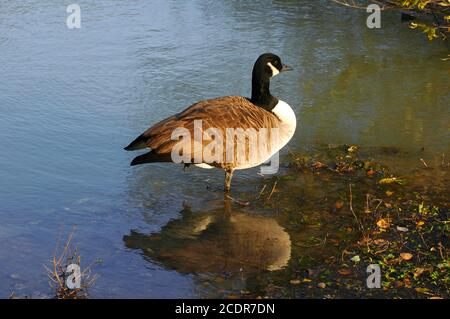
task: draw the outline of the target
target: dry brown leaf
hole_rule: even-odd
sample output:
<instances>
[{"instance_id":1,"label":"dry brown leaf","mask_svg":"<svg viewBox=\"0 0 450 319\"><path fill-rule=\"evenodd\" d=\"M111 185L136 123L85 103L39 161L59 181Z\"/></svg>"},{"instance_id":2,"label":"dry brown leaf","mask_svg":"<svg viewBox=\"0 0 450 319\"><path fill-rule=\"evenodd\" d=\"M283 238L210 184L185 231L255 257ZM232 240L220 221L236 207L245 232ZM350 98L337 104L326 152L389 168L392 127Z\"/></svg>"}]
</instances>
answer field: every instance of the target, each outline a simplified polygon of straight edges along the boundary
<instances>
[{"instance_id":1,"label":"dry brown leaf","mask_svg":"<svg viewBox=\"0 0 450 319\"><path fill-rule=\"evenodd\" d=\"M416 279L421 276L424 272L429 272L433 270L433 267L429 267L425 268L423 267L420 267L416 268L416 269L413 274L415 279Z\"/></svg>"},{"instance_id":2,"label":"dry brown leaf","mask_svg":"<svg viewBox=\"0 0 450 319\"><path fill-rule=\"evenodd\" d=\"M344 205L344 202L342 200L338 200L335 204L335 208L338 210L342 209Z\"/></svg>"},{"instance_id":3,"label":"dry brown leaf","mask_svg":"<svg viewBox=\"0 0 450 319\"><path fill-rule=\"evenodd\" d=\"M413 255L410 253L400 253L400 257L404 260L407 261L411 259L412 259Z\"/></svg>"},{"instance_id":4,"label":"dry brown leaf","mask_svg":"<svg viewBox=\"0 0 450 319\"><path fill-rule=\"evenodd\" d=\"M406 288L407 286L407 288L411 287L411 280L408 278L404 278L403 282Z\"/></svg>"},{"instance_id":5,"label":"dry brown leaf","mask_svg":"<svg viewBox=\"0 0 450 319\"><path fill-rule=\"evenodd\" d=\"M318 169L327 167L327 165L318 161L312 164L312 168L317 170Z\"/></svg>"},{"instance_id":6,"label":"dry brown leaf","mask_svg":"<svg viewBox=\"0 0 450 319\"><path fill-rule=\"evenodd\" d=\"M366 171L366 173L368 177L372 177L376 172L375 170L370 169Z\"/></svg>"},{"instance_id":7,"label":"dry brown leaf","mask_svg":"<svg viewBox=\"0 0 450 319\"><path fill-rule=\"evenodd\" d=\"M419 277L424 271L425 273L425 268L419 268L421 267L417 268L416 269L414 272L414 277L415 279Z\"/></svg>"},{"instance_id":8,"label":"dry brown leaf","mask_svg":"<svg viewBox=\"0 0 450 319\"><path fill-rule=\"evenodd\" d=\"M386 229L390 227L390 221L387 219L381 219L377 221L377 226L382 229Z\"/></svg>"},{"instance_id":9,"label":"dry brown leaf","mask_svg":"<svg viewBox=\"0 0 450 319\"><path fill-rule=\"evenodd\" d=\"M373 240L373 243L378 246L382 246L390 243L386 240L379 238L381 239L377 239Z\"/></svg>"},{"instance_id":10,"label":"dry brown leaf","mask_svg":"<svg viewBox=\"0 0 450 319\"><path fill-rule=\"evenodd\" d=\"M391 178L384 178L378 181L378 185L379 184L383 185L396 183L398 184L402 184L404 181L398 178L394 177L389 177Z\"/></svg>"},{"instance_id":11,"label":"dry brown leaf","mask_svg":"<svg viewBox=\"0 0 450 319\"><path fill-rule=\"evenodd\" d=\"M352 274L352 271L351 270L347 268L343 268L343 269L338 270L338 273L343 276L347 276Z\"/></svg>"},{"instance_id":12,"label":"dry brown leaf","mask_svg":"<svg viewBox=\"0 0 450 319\"><path fill-rule=\"evenodd\" d=\"M358 147L354 145L350 145L352 146L348 147L347 151L350 153L357 151Z\"/></svg>"},{"instance_id":13,"label":"dry brown leaf","mask_svg":"<svg viewBox=\"0 0 450 319\"><path fill-rule=\"evenodd\" d=\"M416 292L425 294L429 294L429 289L420 287L416 288L415 287Z\"/></svg>"}]
</instances>

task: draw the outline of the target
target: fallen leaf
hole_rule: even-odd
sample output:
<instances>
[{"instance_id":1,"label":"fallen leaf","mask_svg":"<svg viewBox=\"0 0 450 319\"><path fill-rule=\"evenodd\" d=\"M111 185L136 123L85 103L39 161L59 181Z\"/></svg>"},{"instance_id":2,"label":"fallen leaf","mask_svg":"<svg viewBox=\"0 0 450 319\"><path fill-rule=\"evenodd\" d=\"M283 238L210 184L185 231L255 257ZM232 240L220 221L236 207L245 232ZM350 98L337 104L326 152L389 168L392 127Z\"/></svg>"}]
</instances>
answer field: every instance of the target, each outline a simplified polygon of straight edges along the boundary
<instances>
[{"instance_id":1,"label":"fallen leaf","mask_svg":"<svg viewBox=\"0 0 450 319\"><path fill-rule=\"evenodd\" d=\"M312 168L317 170L318 169L327 167L327 165L318 161L312 164Z\"/></svg>"},{"instance_id":2,"label":"fallen leaf","mask_svg":"<svg viewBox=\"0 0 450 319\"><path fill-rule=\"evenodd\" d=\"M322 289L326 288L326 284L322 282L317 285L319 289L320 288Z\"/></svg>"},{"instance_id":3,"label":"fallen leaf","mask_svg":"<svg viewBox=\"0 0 450 319\"><path fill-rule=\"evenodd\" d=\"M413 272L415 273L413 274L415 279L418 279L416 278L420 277L421 274L427 270L424 268L418 267L420 268L415 268L417 269Z\"/></svg>"},{"instance_id":4,"label":"fallen leaf","mask_svg":"<svg viewBox=\"0 0 450 319\"><path fill-rule=\"evenodd\" d=\"M375 239L373 242L374 244L378 246L382 246L388 244L389 244L389 242L385 240L380 238L381 239Z\"/></svg>"},{"instance_id":5,"label":"fallen leaf","mask_svg":"<svg viewBox=\"0 0 450 319\"><path fill-rule=\"evenodd\" d=\"M408 232L409 231L408 228L399 226L397 226L396 229L401 232Z\"/></svg>"},{"instance_id":6,"label":"fallen leaf","mask_svg":"<svg viewBox=\"0 0 450 319\"><path fill-rule=\"evenodd\" d=\"M343 269L338 270L338 273L343 276L347 276L352 274L352 271L351 270L347 268L343 268Z\"/></svg>"},{"instance_id":7,"label":"fallen leaf","mask_svg":"<svg viewBox=\"0 0 450 319\"><path fill-rule=\"evenodd\" d=\"M403 184L404 182L404 181L395 177L392 177L388 178L384 178L378 181L378 183L383 185L388 184L394 184L392 183Z\"/></svg>"},{"instance_id":8,"label":"fallen leaf","mask_svg":"<svg viewBox=\"0 0 450 319\"><path fill-rule=\"evenodd\" d=\"M422 202L421 204L419 204L418 208L419 214L422 214L423 208L424 206Z\"/></svg>"},{"instance_id":9,"label":"fallen leaf","mask_svg":"<svg viewBox=\"0 0 450 319\"><path fill-rule=\"evenodd\" d=\"M411 280L408 278L404 278L403 282L406 288L407 286L407 288L411 287Z\"/></svg>"},{"instance_id":10,"label":"fallen leaf","mask_svg":"<svg viewBox=\"0 0 450 319\"><path fill-rule=\"evenodd\" d=\"M338 210L342 209L344 205L344 202L342 200L338 200L335 204L335 208Z\"/></svg>"},{"instance_id":11,"label":"fallen leaf","mask_svg":"<svg viewBox=\"0 0 450 319\"><path fill-rule=\"evenodd\" d=\"M426 223L423 221L419 221L416 223L417 227L421 227Z\"/></svg>"},{"instance_id":12,"label":"fallen leaf","mask_svg":"<svg viewBox=\"0 0 450 319\"><path fill-rule=\"evenodd\" d=\"M336 246L339 245L340 241L336 239L328 239L329 242Z\"/></svg>"},{"instance_id":13,"label":"fallen leaf","mask_svg":"<svg viewBox=\"0 0 450 319\"><path fill-rule=\"evenodd\" d=\"M346 150L350 153L351 153L357 150L358 149L357 146L352 145Z\"/></svg>"},{"instance_id":14,"label":"fallen leaf","mask_svg":"<svg viewBox=\"0 0 450 319\"><path fill-rule=\"evenodd\" d=\"M410 260L411 258L412 260L413 255L409 253L400 253L401 258L406 261Z\"/></svg>"},{"instance_id":15,"label":"fallen leaf","mask_svg":"<svg viewBox=\"0 0 450 319\"><path fill-rule=\"evenodd\" d=\"M371 177L377 172L374 170L370 169L366 171L367 176Z\"/></svg>"},{"instance_id":16,"label":"fallen leaf","mask_svg":"<svg viewBox=\"0 0 450 319\"><path fill-rule=\"evenodd\" d=\"M387 190L386 193L387 196L389 197L393 195L395 193L392 191Z\"/></svg>"},{"instance_id":17,"label":"fallen leaf","mask_svg":"<svg viewBox=\"0 0 450 319\"><path fill-rule=\"evenodd\" d=\"M311 279L305 278L304 277L303 282L308 283L312 281Z\"/></svg>"},{"instance_id":18,"label":"fallen leaf","mask_svg":"<svg viewBox=\"0 0 450 319\"><path fill-rule=\"evenodd\" d=\"M354 263L360 262L360 257L361 256L357 255L353 257L352 256L351 261L356 262Z\"/></svg>"},{"instance_id":19,"label":"fallen leaf","mask_svg":"<svg viewBox=\"0 0 450 319\"><path fill-rule=\"evenodd\" d=\"M382 229L386 229L390 227L390 221L387 219L381 219L377 221L377 226Z\"/></svg>"},{"instance_id":20,"label":"fallen leaf","mask_svg":"<svg viewBox=\"0 0 450 319\"><path fill-rule=\"evenodd\" d=\"M292 279L294 280L290 280L290 284L294 285L298 285L302 282L298 279Z\"/></svg>"},{"instance_id":21,"label":"fallen leaf","mask_svg":"<svg viewBox=\"0 0 450 319\"><path fill-rule=\"evenodd\" d=\"M429 290L430 289L424 288L417 287L419 288L415 288L415 291L419 293L428 294Z\"/></svg>"}]
</instances>

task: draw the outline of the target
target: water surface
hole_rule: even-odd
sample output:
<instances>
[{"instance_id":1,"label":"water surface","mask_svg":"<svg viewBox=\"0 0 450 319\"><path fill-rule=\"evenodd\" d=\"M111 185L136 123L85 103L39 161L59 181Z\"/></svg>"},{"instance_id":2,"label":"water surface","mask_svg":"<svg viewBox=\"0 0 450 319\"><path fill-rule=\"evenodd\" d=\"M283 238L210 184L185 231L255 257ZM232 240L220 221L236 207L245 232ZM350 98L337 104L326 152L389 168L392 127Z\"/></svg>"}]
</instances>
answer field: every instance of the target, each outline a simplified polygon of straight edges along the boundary
<instances>
[{"instance_id":1,"label":"water surface","mask_svg":"<svg viewBox=\"0 0 450 319\"><path fill-rule=\"evenodd\" d=\"M326 144L356 144L363 148L392 147L404 154L392 161L402 170L419 165L418 158L433 159L449 151L449 67L440 59L448 54L445 45L439 42L428 43L424 35L399 25L399 16L394 13L383 14L381 30L370 30L364 27L366 13L339 7L328 1L118 1L78 1L82 11L82 29L69 30L66 26L65 1L5 1L0 6L0 298L11 294L38 296L50 294L43 266L49 262L58 238L64 238L76 224L75 241L85 263L101 259L94 269L101 277L91 291L93 297L181 297L222 296L225 290L248 289L256 280L258 271L276 271L291 262L290 241L300 242L311 234L287 225L289 217L266 207L227 208L222 195L223 172L194 169L184 173L180 166L159 164L129 168L133 155L121 149L151 124L181 110L200 99L226 95L250 95L251 66L262 52L274 52L296 69L273 79L272 93L292 105L298 119L298 129L288 148L309 154ZM254 169L236 174L233 186L236 197L257 194L265 182ZM303 213L314 218L315 209L307 204L321 189L306 187L302 198L292 198L291 204L302 208ZM217 274L226 274L219 283L210 281Z\"/></svg>"}]
</instances>

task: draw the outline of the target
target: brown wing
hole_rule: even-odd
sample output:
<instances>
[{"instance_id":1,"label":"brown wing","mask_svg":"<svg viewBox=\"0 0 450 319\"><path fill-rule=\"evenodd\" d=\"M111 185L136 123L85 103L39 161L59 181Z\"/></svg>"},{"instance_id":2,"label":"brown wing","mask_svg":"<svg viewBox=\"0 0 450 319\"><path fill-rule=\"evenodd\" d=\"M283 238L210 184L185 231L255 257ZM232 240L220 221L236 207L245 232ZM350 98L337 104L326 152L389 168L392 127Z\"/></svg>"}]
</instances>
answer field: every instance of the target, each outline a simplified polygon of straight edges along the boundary
<instances>
[{"instance_id":1,"label":"brown wing","mask_svg":"<svg viewBox=\"0 0 450 319\"><path fill-rule=\"evenodd\" d=\"M171 140L172 132L177 128L186 128L191 132L191 136L194 137L194 120L202 120L202 131L211 128L216 128L225 132L225 128L241 128L245 130L249 128L253 128L257 129L264 128L277 127L279 122L275 115L255 105L245 98L238 96L228 96L215 99L205 100L192 105L185 110L177 114L159 122L147 130L128 146L127 149L131 149L138 141L141 147L135 149L148 147L159 153L171 152L171 146L178 141Z\"/></svg>"},{"instance_id":2,"label":"brown wing","mask_svg":"<svg viewBox=\"0 0 450 319\"><path fill-rule=\"evenodd\" d=\"M185 110L154 125L142 134L125 149L129 150L133 150L147 147L152 149L152 153L162 155L171 153L172 149L179 140L172 140L171 137L175 129L180 128L189 129L191 138L194 139L194 121L201 120L202 128L202 132L210 128L214 128L221 131L224 137L228 128L239 128L246 130L253 127L257 131L261 128L270 128L279 126L279 121L275 115L255 105L245 98L237 96L228 96L215 99L205 100L192 105ZM211 141L202 141L204 147Z\"/></svg>"}]
</instances>

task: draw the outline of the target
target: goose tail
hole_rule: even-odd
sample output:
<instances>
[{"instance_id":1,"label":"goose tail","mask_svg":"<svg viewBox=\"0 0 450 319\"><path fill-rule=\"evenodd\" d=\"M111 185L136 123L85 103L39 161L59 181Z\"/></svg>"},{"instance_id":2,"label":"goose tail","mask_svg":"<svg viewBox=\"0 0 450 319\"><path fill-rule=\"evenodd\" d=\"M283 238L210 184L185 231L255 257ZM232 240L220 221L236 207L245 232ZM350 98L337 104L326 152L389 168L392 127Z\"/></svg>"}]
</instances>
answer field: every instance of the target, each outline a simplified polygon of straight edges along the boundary
<instances>
[{"instance_id":1,"label":"goose tail","mask_svg":"<svg viewBox=\"0 0 450 319\"><path fill-rule=\"evenodd\" d=\"M172 162L170 154L161 154L155 153L152 151L149 152L138 156L134 158L130 164L130 166L134 166L148 163L159 162Z\"/></svg>"},{"instance_id":2,"label":"goose tail","mask_svg":"<svg viewBox=\"0 0 450 319\"><path fill-rule=\"evenodd\" d=\"M124 149L127 151L131 151L147 148L147 137L143 136L145 135L141 135L138 137L127 146Z\"/></svg>"}]
</instances>

